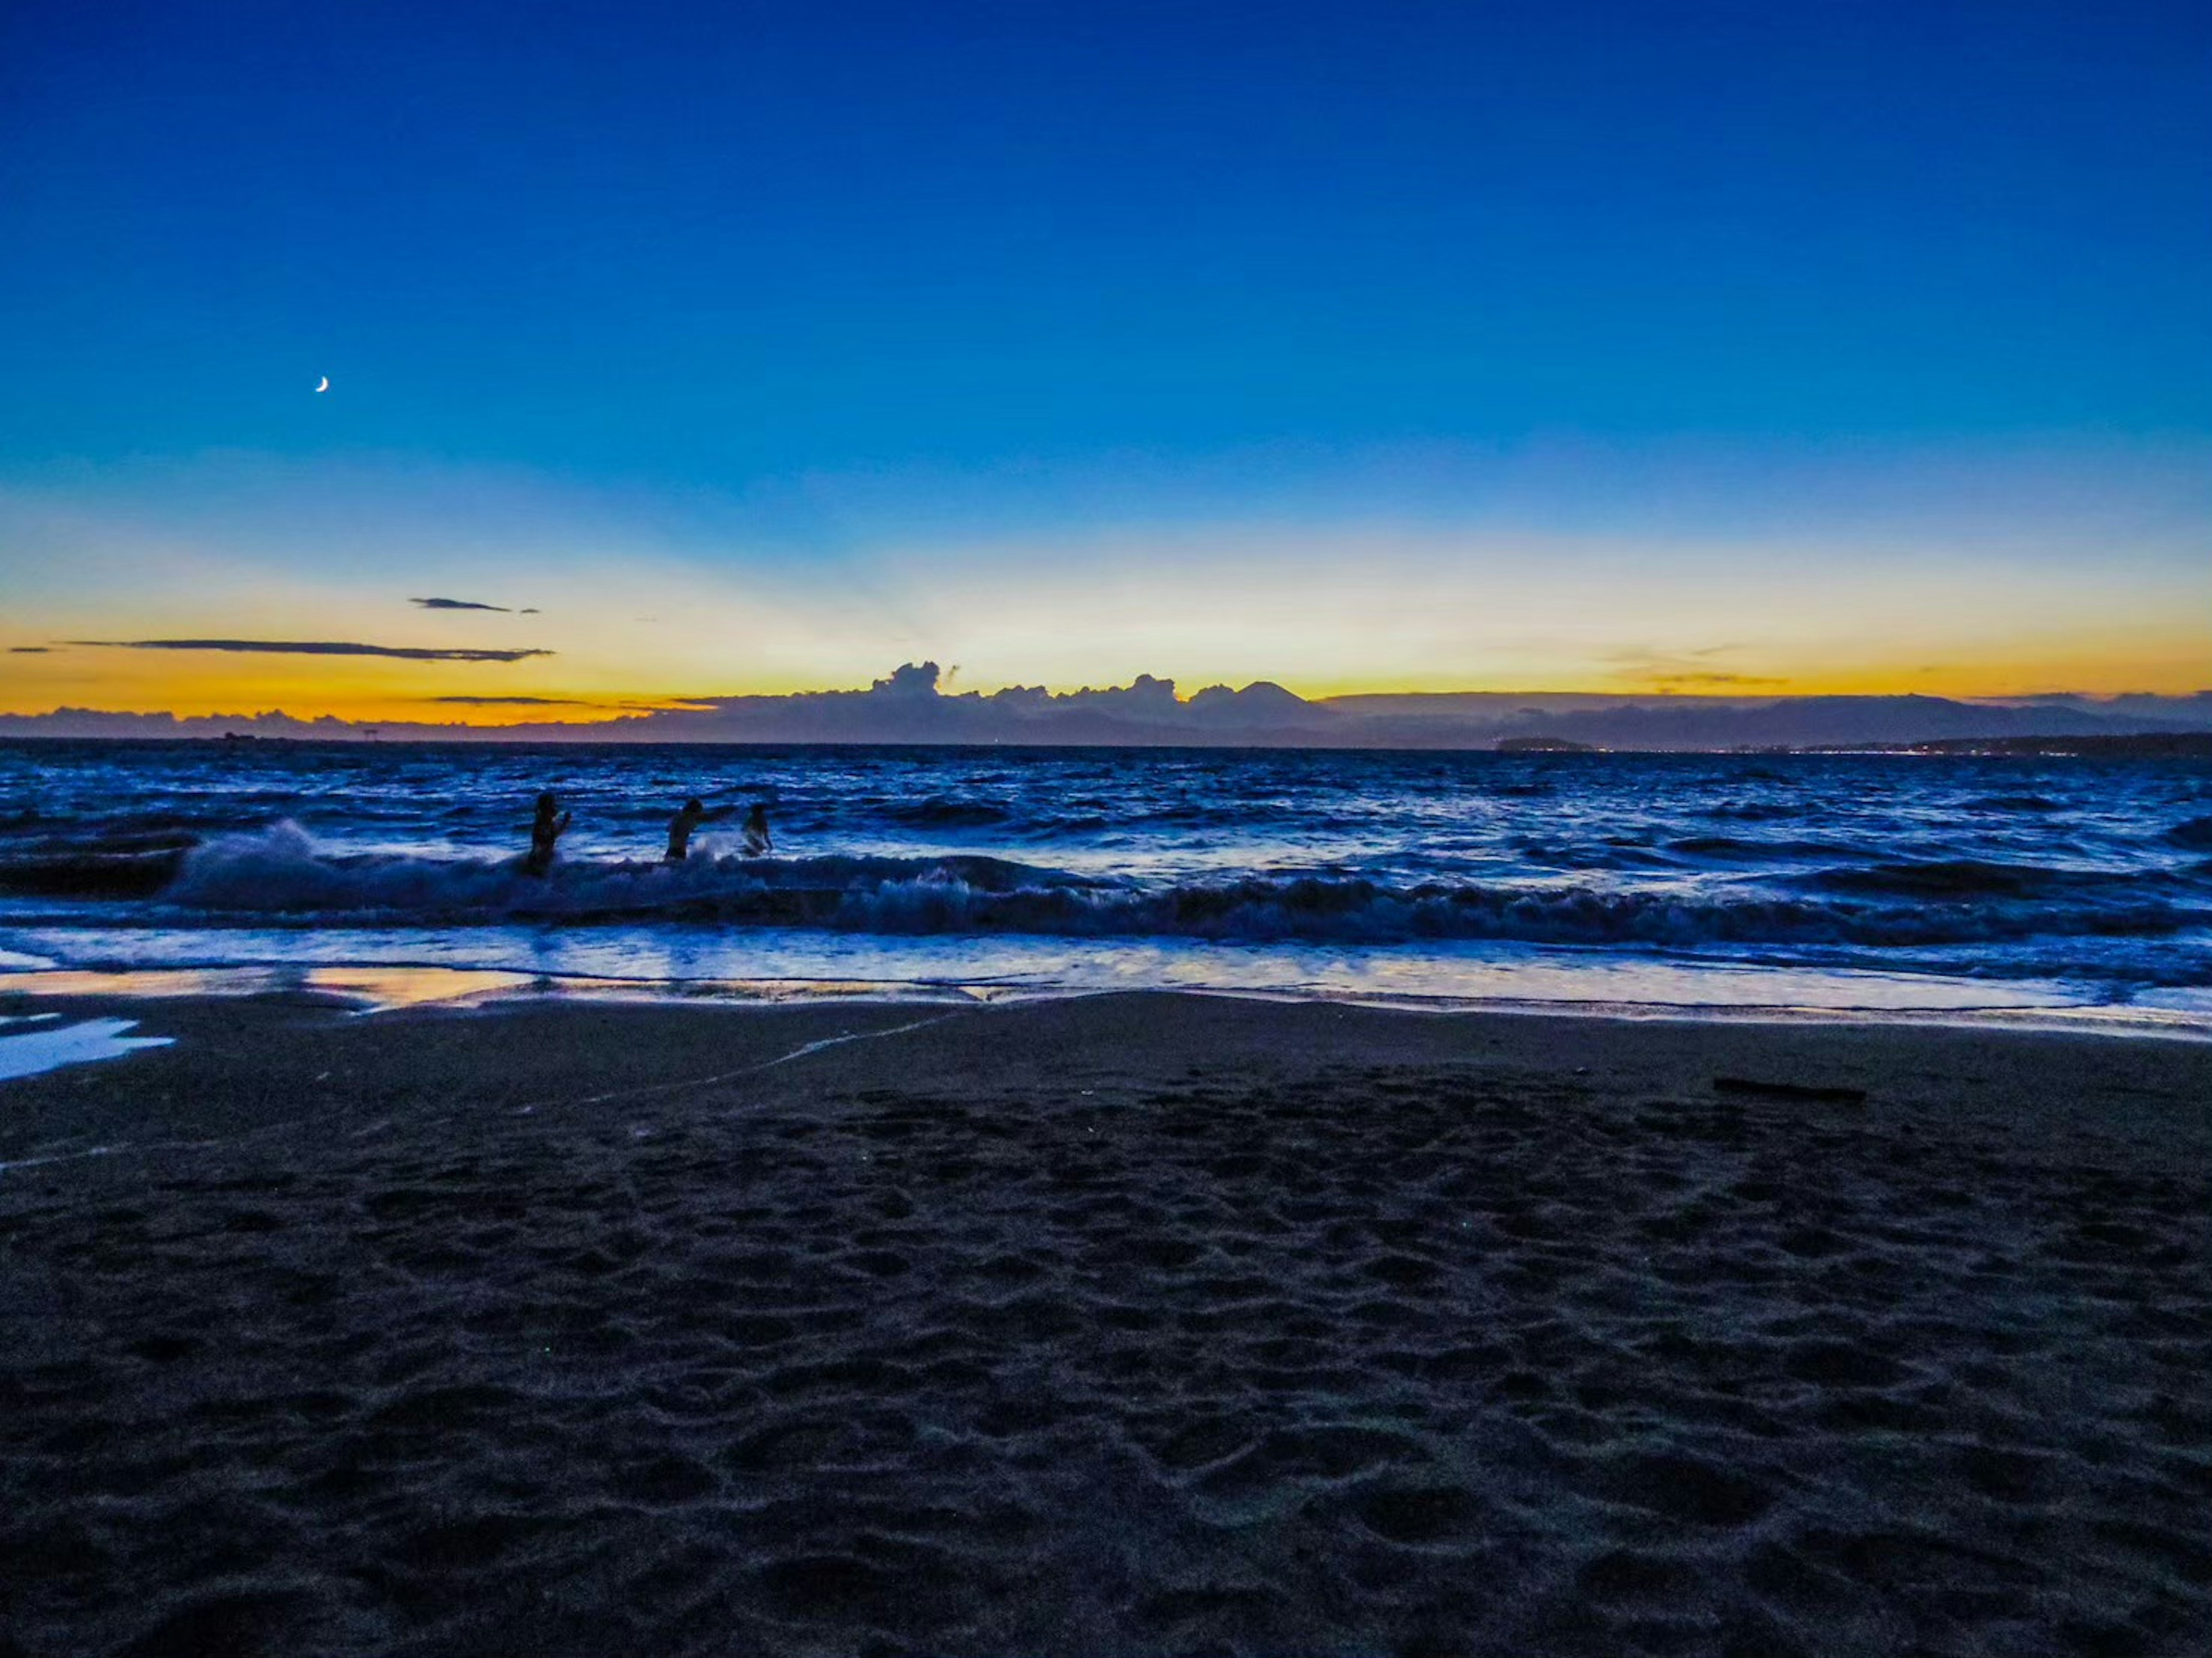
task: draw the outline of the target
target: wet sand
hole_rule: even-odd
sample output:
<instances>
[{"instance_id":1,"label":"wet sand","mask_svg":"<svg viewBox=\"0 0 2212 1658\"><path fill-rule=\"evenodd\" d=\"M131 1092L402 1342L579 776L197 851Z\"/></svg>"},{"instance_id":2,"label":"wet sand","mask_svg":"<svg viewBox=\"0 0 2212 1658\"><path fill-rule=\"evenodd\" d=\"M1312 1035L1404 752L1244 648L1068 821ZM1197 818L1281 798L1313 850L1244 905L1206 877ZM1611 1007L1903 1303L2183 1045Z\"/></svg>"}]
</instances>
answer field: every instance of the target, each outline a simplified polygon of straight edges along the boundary
<instances>
[{"instance_id":1,"label":"wet sand","mask_svg":"<svg viewBox=\"0 0 2212 1658\"><path fill-rule=\"evenodd\" d=\"M1418 1014L1134 994L1012 1008L527 1006L356 1016L285 999L101 1005L177 1042L0 1088L0 1654L1147 1654L2202 1652L2212 1620L2212 1044L2029 1034Z\"/></svg>"}]
</instances>

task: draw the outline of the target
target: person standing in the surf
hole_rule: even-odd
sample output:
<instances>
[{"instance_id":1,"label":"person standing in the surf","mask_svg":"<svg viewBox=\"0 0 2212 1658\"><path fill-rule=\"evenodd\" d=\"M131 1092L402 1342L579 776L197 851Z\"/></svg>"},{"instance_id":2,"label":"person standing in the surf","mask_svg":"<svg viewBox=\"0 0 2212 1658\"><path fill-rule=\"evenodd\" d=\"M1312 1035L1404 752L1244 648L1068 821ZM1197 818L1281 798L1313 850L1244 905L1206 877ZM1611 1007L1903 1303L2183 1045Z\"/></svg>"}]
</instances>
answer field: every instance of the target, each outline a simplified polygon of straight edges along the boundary
<instances>
[{"instance_id":1,"label":"person standing in the surf","mask_svg":"<svg viewBox=\"0 0 2212 1658\"><path fill-rule=\"evenodd\" d=\"M531 833L531 848L521 866L526 874L541 878L549 873L556 855L557 841L569 827L574 814L560 811L556 795L550 791L543 793L537 798L535 817Z\"/></svg>"},{"instance_id":2,"label":"person standing in the surf","mask_svg":"<svg viewBox=\"0 0 2212 1658\"><path fill-rule=\"evenodd\" d=\"M665 861L672 863L687 860L690 837L701 824L720 821L732 815L738 810L734 805L708 809L696 797L686 800L672 820Z\"/></svg>"}]
</instances>

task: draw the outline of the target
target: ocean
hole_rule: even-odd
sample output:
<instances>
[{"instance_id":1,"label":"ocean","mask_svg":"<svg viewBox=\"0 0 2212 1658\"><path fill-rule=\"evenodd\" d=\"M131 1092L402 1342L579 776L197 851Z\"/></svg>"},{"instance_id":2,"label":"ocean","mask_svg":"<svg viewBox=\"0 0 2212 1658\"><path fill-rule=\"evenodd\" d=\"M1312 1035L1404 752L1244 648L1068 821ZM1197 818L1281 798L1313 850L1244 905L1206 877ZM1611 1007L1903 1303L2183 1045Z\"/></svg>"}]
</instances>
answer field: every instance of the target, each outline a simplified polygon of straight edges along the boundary
<instances>
[{"instance_id":1,"label":"ocean","mask_svg":"<svg viewBox=\"0 0 2212 1658\"><path fill-rule=\"evenodd\" d=\"M416 746L261 742L0 744L0 987L60 972L246 969L314 984L355 974L468 970L642 994L1005 996L1160 986L1425 1004L2091 1017L2126 1028L2212 1029L2212 766L2202 762L1796 755L1726 756L805 747ZM774 850L744 857L735 820L702 829L684 865L660 862L671 813L693 793L712 805L768 803ZM521 871L534 795L555 790L574 822L545 878Z\"/></svg>"}]
</instances>

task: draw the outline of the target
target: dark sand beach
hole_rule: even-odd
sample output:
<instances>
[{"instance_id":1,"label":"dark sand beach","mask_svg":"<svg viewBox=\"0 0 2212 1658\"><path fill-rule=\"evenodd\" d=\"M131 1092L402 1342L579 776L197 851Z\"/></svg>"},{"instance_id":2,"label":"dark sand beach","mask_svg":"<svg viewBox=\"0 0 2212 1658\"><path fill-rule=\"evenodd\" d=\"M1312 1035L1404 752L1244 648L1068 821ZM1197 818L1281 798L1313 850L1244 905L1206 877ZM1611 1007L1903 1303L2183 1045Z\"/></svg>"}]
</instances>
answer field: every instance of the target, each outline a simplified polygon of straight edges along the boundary
<instances>
[{"instance_id":1,"label":"dark sand beach","mask_svg":"<svg viewBox=\"0 0 2212 1658\"><path fill-rule=\"evenodd\" d=\"M755 1010L577 1005L359 1015L283 999L103 1005L176 1044L0 1086L0 1654L1202 1654L2204 1652L2212 1617L2212 1044L2011 1032L1406 1013L1157 994L996 1007L848 1005Z\"/></svg>"}]
</instances>

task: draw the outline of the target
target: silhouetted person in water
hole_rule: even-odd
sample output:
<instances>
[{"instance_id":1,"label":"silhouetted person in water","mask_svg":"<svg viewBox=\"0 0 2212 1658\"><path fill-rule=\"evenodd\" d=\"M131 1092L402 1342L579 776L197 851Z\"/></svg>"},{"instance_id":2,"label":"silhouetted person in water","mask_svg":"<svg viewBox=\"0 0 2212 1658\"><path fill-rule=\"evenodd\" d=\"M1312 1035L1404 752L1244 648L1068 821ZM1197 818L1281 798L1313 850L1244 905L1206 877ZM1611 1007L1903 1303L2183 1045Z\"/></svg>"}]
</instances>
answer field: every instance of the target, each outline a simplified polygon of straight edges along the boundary
<instances>
[{"instance_id":1,"label":"silhouetted person in water","mask_svg":"<svg viewBox=\"0 0 2212 1658\"><path fill-rule=\"evenodd\" d=\"M542 878L548 873L555 857L557 841L569 827L574 814L559 811L556 796L547 791L537 798L535 817L531 833L531 849L523 864L524 873Z\"/></svg>"},{"instance_id":2,"label":"silhouetted person in water","mask_svg":"<svg viewBox=\"0 0 2212 1658\"><path fill-rule=\"evenodd\" d=\"M743 829L744 849L746 856L757 856L772 850L772 842L768 823L766 805L757 803L751 806Z\"/></svg>"},{"instance_id":3,"label":"silhouetted person in water","mask_svg":"<svg viewBox=\"0 0 2212 1658\"><path fill-rule=\"evenodd\" d=\"M696 797L686 800L672 820L665 861L676 862L686 860L690 838L697 827L702 823L720 821L732 815L738 808L732 805L708 810Z\"/></svg>"}]
</instances>

